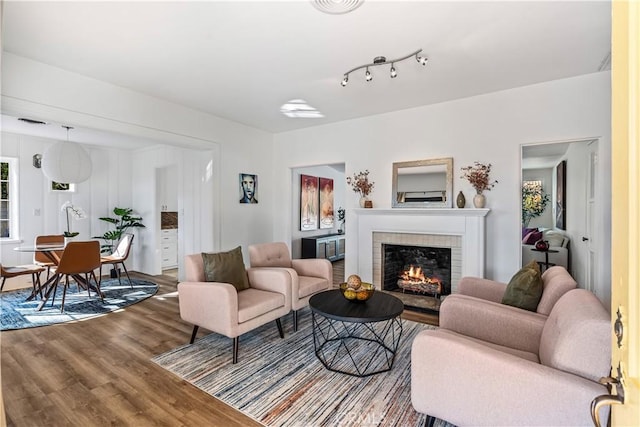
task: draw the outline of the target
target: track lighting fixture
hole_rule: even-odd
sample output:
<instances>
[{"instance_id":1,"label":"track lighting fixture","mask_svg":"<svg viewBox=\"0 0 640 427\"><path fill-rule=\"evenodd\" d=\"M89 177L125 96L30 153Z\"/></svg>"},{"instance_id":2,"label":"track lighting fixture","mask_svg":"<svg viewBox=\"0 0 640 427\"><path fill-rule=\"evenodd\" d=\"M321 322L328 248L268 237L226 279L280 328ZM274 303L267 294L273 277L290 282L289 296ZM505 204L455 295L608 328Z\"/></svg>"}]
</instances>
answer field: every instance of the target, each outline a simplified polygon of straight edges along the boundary
<instances>
[{"instance_id":1,"label":"track lighting fixture","mask_svg":"<svg viewBox=\"0 0 640 427\"><path fill-rule=\"evenodd\" d=\"M368 83L374 78L368 67L381 66L379 65L391 64L390 73L390 78L396 78L398 74L394 63L402 61L415 56L417 62L425 66L428 60L427 58L419 55L422 51L420 48L419 50L400 58L392 60L388 60L383 56L375 57L372 63L359 66L347 71L344 75L341 85L343 87L347 86L349 79L349 74L355 71L365 68L365 79Z\"/></svg>"}]
</instances>

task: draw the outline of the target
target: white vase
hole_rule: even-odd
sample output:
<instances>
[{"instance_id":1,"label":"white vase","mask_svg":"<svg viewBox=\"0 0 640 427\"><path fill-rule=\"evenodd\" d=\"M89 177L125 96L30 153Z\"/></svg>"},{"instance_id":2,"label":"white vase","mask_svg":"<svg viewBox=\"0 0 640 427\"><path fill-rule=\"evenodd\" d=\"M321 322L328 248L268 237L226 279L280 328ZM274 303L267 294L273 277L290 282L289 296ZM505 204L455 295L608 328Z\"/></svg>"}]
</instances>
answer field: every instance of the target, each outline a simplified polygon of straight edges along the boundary
<instances>
[{"instance_id":1,"label":"white vase","mask_svg":"<svg viewBox=\"0 0 640 427\"><path fill-rule=\"evenodd\" d=\"M484 194L476 194L473 199L473 203L475 208L484 208L486 203L486 198Z\"/></svg>"},{"instance_id":2,"label":"white vase","mask_svg":"<svg viewBox=\"0 0 640 427\"><path fill-rule=\"evenodd\" d=\"M72 236L74 237L64 237L64 246L66 247L67 244L72 241L76 240L76 236Z\"/></svg>"},{"instance_id":3,"label":"white vase","mask_svg":"<svg viewBox=\"0 0 640 427\"><path fill-rule=\"evenodd\" d=\"M361 196L360 201L359 199L359 204L361 208L365 208L365 205L368 200L369 200L367 196Z\"/></svg>"}]
</instances>

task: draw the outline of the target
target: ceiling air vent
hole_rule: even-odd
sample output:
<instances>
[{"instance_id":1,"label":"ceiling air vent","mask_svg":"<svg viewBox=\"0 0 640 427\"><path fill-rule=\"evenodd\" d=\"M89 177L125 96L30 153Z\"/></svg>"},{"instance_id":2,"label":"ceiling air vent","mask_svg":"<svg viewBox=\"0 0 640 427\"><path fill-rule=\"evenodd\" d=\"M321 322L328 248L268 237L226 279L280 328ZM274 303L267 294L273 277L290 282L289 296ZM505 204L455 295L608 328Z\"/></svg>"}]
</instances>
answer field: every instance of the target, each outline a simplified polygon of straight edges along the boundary
<instances>
[{"instance_id":1,"label":"ceiling air vent","mask_svg":"<svg viewBox=\"0 0 640 427\"><path fill-rule=\"evenodd\" d=\"M47 124L46 122L38 120L26 118L18 118L18 120L26 123L33 124L42 125Z\"/></svg>"}]
</instances>

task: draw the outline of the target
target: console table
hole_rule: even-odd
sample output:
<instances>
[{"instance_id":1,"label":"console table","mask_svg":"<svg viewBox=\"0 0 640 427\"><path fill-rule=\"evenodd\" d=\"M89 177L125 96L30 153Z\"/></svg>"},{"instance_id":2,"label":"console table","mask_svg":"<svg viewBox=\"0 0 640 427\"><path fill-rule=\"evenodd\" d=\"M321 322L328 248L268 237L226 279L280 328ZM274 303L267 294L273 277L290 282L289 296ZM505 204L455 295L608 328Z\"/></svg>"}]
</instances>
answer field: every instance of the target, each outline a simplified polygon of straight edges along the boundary
<instances>
[{"instance_id":1,"label":"console table","mask_svg":"<svg viewBox=\"0 0 640 427\"><path fill-rule=\"evenodd\" d=\"M328 235L316 236L301 239L302 243L302 249L301 258L324 258L333 261L344 259L345 255L345 244L346 242L344 234L330 234Z\"/></svg>"}]
</instances>

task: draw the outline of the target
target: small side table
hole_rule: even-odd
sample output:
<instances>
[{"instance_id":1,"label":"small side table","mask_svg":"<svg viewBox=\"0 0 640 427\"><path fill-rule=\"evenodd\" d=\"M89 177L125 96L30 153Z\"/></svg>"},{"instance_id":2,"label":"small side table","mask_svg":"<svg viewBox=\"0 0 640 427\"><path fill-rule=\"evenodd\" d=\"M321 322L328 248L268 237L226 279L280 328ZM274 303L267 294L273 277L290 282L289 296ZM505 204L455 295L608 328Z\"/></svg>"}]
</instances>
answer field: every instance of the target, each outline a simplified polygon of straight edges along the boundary
<instances>
[{"instance_id":1,"label":"small side table","mask_svg":"<svg viewBox=\"0 0 640 427\"><path fill-rule=\"evenodd\" d=\"M553 266L557 265L549 262L549 253L557 253L560 251L551 249L543 250L541 250L534 248L529 249L536 252L541 252L545 254L545 260L544 262L538 261L539 266L540 265L542 271L543 265L545 270L552 266Z\"/></svg>"}]
</instances>

